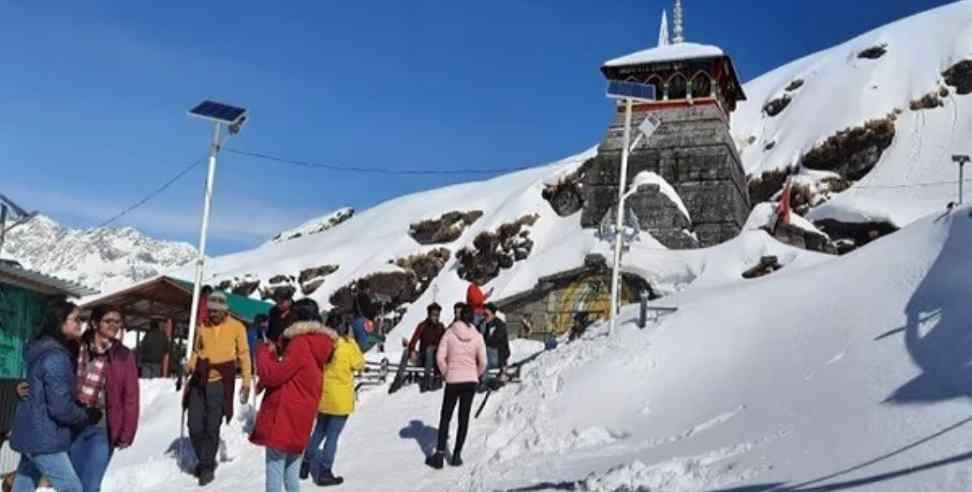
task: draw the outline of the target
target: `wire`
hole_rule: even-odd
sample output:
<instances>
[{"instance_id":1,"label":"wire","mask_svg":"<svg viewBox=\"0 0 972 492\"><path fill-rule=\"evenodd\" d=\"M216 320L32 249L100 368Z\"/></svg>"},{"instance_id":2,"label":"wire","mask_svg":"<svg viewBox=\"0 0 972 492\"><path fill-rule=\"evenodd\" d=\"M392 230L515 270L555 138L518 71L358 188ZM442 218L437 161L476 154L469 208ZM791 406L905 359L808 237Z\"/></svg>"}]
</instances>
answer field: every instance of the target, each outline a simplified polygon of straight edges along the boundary
<instances>
[{"instance_id":1,"label":"wire","mask_svg":"<svg viewBox=\"0 0 972 492\"><path fill-rule=\"evenodd\" d=\"M303 160L286 158L264 153L246 151L232 148L222 148L223 151L239 155L310 168L324 169L341 172L394 175L449 175L472 174L495 174L513 172L525 170L535 166L525 166L506 168L480 169L459 169L443 170L421 169L403 169L371 168L348 166L343 166Z\"/></svg>"},{"instance_id":2,"label":"wire","mask_svg":"<svg viewBox=\"0 0 972 492\"><path fill-rule=\"evenodd\" d=\"M908 184L890 185L859 185L861 186L854 185L851 189L886 189L909 188L939 186L949 184L955 184L959 183L959 180L946 180L948 181L943 181L919 183ZM972 182L972 179L966 179L961 182Z\"/></svg>"},{"instance_id":3,"label":"wire","mask_svg":"<svg viewBox=\"0 0 972 492\"><path fill-rule=\"evenodd\" d=\"M140 207L159 195L203 162L206 158L200 158L193 162L160 187L132 205L96 226L97 229L108 225L114 222Z\"/></svg>"}]
</instances>

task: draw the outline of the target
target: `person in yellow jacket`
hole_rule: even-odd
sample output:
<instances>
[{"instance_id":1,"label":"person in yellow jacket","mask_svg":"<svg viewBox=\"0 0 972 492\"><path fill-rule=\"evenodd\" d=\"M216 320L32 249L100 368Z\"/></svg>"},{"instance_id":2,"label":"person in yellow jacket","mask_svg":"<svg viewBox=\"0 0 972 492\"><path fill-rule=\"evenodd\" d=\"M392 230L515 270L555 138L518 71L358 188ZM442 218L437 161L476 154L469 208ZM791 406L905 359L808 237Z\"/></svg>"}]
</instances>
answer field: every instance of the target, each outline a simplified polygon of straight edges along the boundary
<instances>
[{"instance_id":1,"label":"person in yellow jacket","mask_svg":"<svg viewBox=\"0 0 972 492\"><path fill-rule=\"evenodd\" d=\"M222 419L231 420L233 414L236 374L238 366L242 374L242 386L240 392L241 403L245 404L249 398L251 383L251 362L245 326L228 314L228 302L224 293L216 291L207 298L208 320L199 327L187 370L191 375L184 404L188 411L188 424L191 443L198 458L196 473L200 487L213 481L216 455L220 441L219 433Z\"/></svg>"},{"instance_id":2,"label":"person in yellow jacket","mask_svg":"<svg viewBox=\"0 0 972 492\"><path fill-rule=\"evenodd\" d=\"M333 475L332 469L337 451L338 440L350 414L355 410L355 380L354 373L363 369L365 362L363 355L355 340L349 333L349 328L337 314L328 317L326 325L335 328L339 334L331 360L325 368L322 380L322 393L316 425L305 452L300 471L300 479L306 479L313 471L315 485L323 486L340 485L344 478ZM324 445L322 452L321 447L322 441Z\"/></svg>"}]
</instances>

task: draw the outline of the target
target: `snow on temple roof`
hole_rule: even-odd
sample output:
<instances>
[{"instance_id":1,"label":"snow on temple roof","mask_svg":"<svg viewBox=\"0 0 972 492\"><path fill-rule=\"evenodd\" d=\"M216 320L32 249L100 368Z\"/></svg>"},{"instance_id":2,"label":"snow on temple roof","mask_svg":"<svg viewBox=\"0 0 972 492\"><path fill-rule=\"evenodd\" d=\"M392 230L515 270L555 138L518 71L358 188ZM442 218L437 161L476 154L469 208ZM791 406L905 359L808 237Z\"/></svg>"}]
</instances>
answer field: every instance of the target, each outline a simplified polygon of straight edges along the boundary
<instances>
[{"instance_id":1,"label":"snow on temple roof","mask_svg":"<svg viewBox=\"0 0 972 492\"><path fill-rule=\"evenodd\" d=\"M725 52L720 48L716 46L685 42L652 48L640 51L607 61L603 66L619 66L661 62L690 59L705 58L724 56Z\"/></svg>"}]
</instances>

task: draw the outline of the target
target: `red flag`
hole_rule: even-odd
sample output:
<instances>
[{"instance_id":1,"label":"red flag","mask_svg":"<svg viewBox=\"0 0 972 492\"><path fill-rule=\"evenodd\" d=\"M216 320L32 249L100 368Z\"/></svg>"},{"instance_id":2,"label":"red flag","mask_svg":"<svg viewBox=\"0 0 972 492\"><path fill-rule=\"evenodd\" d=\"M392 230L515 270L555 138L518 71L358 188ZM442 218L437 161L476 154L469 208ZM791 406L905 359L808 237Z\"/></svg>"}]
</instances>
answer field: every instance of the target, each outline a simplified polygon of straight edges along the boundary
<instances>
[{"instance_id":1,"label":"red flag","mask_svg":"<svg viewBox=\"0 0 972 492\"><path fill-rule=\"evenodd\" d=\"M783 190L783 195L777 206L776 212L778 220L778 222L785 224L790 224L790 216L791 208L790 204L791 188L791 182L788 178Z\"/></svg>"}]
</instances>

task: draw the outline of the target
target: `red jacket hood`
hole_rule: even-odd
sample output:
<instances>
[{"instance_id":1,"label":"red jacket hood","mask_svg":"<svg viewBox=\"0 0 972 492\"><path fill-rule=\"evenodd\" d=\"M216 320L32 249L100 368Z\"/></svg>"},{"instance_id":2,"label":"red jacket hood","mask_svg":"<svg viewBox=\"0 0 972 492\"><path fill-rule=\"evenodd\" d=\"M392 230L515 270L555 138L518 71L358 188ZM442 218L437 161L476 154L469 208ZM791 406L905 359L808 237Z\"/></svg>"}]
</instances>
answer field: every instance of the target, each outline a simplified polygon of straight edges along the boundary
<instances>
[{"instance_id":1,"label":"red jacket hood","mask_svg":"<svg viewBox=\"0 0 972 492\"><path fill-rule=\"evenodd\" d=\"M318 364L323 367L328 362L333 344L337 339L338 335L336 331L316 321L302 321L291 324L283 333L282 337L288 340L289 343L298 337L305 339L311 346L311 352ZM304 335L310 335L312 336L302 337Z\"/></svg>"}]
</instances>

